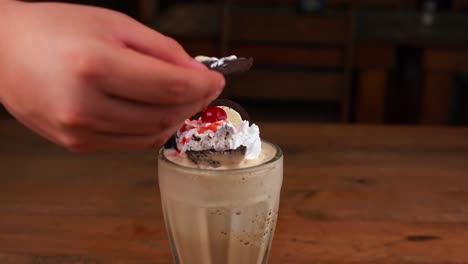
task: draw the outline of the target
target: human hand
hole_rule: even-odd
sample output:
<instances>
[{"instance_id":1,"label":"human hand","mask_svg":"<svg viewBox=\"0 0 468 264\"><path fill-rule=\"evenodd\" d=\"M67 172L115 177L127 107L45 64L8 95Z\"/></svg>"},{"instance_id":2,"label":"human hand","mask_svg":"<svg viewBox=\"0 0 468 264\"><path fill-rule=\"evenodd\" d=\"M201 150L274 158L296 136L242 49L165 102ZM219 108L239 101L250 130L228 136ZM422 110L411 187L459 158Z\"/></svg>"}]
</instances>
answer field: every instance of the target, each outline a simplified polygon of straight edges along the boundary
<instances>
[{"instance_id":1,"label":"human hand","mask_svg":"<svg viewBox=\"0 0 468 264\"><path fill-rule=\"evenodd\" d=\"M218 73L208 70L189 56L177 42L150 29L123 14L101 8L55 3L23 3L15 1L4 1L1 5L7 3L0 20L0 99L9 112L25 125L55 143L77 152L125 149L140 149L161 146L186 118L199 111L220 94L224 86L224 77Z\"/></svg>"}]
</instances>

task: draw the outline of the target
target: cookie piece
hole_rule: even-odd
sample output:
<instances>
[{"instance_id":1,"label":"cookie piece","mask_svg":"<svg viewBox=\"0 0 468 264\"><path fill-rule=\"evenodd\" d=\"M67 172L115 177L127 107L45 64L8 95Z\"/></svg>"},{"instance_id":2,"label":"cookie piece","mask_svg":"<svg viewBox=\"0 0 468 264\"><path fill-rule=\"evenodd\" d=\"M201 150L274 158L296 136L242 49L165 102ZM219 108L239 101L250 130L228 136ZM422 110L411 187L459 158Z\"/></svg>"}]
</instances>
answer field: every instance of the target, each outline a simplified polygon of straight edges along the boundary
<instances>
[{"instance_id":1,"label":"cookie piece","mask_svg":"<svg viewBox=\"0 0 468 264\"><path fill-rule=\"evenodd\" d=\"M245 72L249 70L253 65L253 58L237 57L233 55L232 56L224 57L219 59L215 57L198 56L194 59L202 63L210 69L217 71L225 75Z\"/></svg>"},{"instance_id":2,"label":"cookie piece","mask_svg":"<svg viewBox=\"0 0 468 264\"><path fill-rule=\"evenodd\" d=\"M253 65L253 58L236 58L238 59L231 60L227 60L220 64L217 64L213 67L211 69L215 70L225 75L226 75L245 72L249 70Z\"/></svg>"},{"instance_id":3,"label":"cookie piece","mask_svg":"<svg viewBox=\"0 0 468 264\"><path fill-rule=\"evenodd\" d=\"M245 155L247 147L243 146L239 146L239 147L233 150L221 151L208 150L198 151L186 151L187 156L193 163L197 165L211 167L216 168L222 165L227 166L232 166L238 164L244 160Z\"/></svg>"}]
</instances>

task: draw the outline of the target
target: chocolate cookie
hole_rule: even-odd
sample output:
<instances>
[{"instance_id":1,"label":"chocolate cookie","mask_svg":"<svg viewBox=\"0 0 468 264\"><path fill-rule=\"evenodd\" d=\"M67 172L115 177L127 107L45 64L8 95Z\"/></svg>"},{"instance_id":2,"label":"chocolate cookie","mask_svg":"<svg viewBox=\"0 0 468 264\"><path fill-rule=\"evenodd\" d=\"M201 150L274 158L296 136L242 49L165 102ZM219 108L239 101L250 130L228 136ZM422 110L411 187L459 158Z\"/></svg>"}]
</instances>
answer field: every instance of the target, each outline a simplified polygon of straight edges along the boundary
<instances>
[{"instance_id":1,"label":"chocolate cookie","mask_svg":"<svg viewBox=\"0 0 468 264\"><path fill-rule=\"evenodd\" d=\"M221 164L225 166L230 166L238 164L244 159L247 147L243 146L239 146L239 147L233 150L221 151L208 150L198 151L186 151L187 156L194 164L199 165L211 167L215 168L221 166Z\"/></svg>"},{"instance_id":2,"label":"chocolate cookie","mask_svg":"<svg viewBox=\"0 0 468 264\"><path fill-rule=\"evenodd\" d=\"M248 71L252 67L253 63L253 58L239 58L234 60L229 60L223 61L225 62L221 64L211 68L212 69L217 71L225 75L240 73Z\"/></svg>"},{"instance_id":3,"label":"chocolate cookie","mask_svg":"<svg viewBox=\"0 0 468 264\"><path fill-rule=\"evenodd\" d=\"M220 59L213 57L197 56L195 59L207 66L208 68L219 72L226 75L245 72L249 70L253 65L253 58L249 57L250 58L232 56L220 58Z\"/></svg>"}]
</instances>

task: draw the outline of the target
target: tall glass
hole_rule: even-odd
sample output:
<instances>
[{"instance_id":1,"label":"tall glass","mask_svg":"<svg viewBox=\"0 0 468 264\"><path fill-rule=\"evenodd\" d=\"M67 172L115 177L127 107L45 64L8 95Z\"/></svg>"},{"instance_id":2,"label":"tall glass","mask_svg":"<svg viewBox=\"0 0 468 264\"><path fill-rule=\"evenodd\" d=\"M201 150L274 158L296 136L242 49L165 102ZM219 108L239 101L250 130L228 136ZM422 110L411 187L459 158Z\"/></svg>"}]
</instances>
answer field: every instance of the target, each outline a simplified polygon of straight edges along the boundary
<instances>
[{"instance_id":1,"label":"tall glass","mask_svg":"<svg viewBox=\"0 0 468 264\"><path fill-rule=\"evenodd\" d=\"M274 153L272 158L259 165L246 168L219 170L184 167L169 160L161 150L159 157L159 182L165 223L175 263L180 264L266 264L276 224L283 174L283 156L281 151L276 145L263 141Z\"/></svg>"}]
</instances>

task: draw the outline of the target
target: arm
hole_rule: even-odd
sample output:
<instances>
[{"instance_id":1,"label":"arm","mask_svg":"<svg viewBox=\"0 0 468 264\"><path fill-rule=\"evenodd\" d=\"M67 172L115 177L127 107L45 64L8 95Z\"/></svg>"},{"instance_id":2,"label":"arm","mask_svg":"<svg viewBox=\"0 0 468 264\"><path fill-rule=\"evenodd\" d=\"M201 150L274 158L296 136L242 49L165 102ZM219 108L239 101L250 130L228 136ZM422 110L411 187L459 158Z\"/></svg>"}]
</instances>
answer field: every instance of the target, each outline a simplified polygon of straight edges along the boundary
<instances>
[{"instance_id":1,"label":"arm","mask_svg":"<svg viewBox=\"0 0 468 264\"><path fill-rule=\"evenodd\" d=\"M209 70L191 58L177 42L143 25L123 14L101 8L57 3L28 3L6 0L0 0L4 14L0 17L0 34L2 38L0 53L0 97L7 110L21 122L44 137L71 150L81 152L121 149L142 149L161 145L177 128L183 120L203 108L220 94L224 85L224 78L219 74Z\"/></svg>"}]
</instances>

